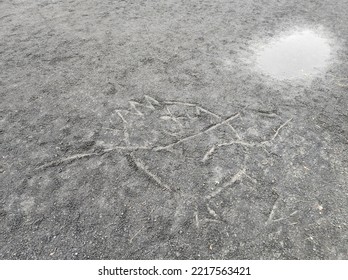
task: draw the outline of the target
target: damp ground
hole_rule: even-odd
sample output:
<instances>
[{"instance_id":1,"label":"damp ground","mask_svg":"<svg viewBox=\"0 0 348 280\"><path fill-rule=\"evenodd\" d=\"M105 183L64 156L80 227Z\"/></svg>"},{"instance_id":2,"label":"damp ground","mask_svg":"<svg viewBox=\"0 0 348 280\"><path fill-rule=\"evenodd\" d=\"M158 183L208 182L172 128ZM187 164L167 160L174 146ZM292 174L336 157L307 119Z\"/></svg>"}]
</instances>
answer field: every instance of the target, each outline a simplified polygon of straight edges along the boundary
<instances>
[{"instance_id":1,"label":"damp ground","mask_svg":"<svg viewBox=\"0 0 348 280\"><path fill-rule=\"evenodd\" d=\"M348 259L348 253L348 124L348 59L346 4L341 1L268 1L262 4L257 1L158 1L154 4L148 2L120 1L97 3L93 1L15 1L0 2L0 95L0 258L5 259ZM288 71L276 49L279 40L291 45L295 30L323 47L312 49ZM310 82L302 83L292 77L300 72L310 74ZM273 64L264 63L268 48L275 54ZM302 63L312 56L317 60ZM262 67L255 67L259 58Z\"/></svg>"},{"instance_id":2,"label":"damp ground","mask_svg":"<svg viewBox=\"0 0 348 280\"><path fill-rule=\"evenodd\" d=\"M273 77L280 80L289 79L313 79L317 74L326 71L329 63L334 60L334 55L330 48L329 40L322 36L321 36L314 31L309 29L294 31L287 35L284 35L264 46L257 52L257 65L260 69L260 70Z\"/></svg>"}]
</instances>

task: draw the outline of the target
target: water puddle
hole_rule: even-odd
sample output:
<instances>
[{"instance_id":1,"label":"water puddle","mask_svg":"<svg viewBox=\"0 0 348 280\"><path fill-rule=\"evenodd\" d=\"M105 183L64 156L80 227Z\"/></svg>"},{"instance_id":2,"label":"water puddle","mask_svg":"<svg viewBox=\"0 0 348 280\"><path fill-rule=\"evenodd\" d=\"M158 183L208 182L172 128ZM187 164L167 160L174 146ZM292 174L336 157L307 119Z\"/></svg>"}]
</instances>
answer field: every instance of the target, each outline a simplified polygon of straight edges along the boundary
<instances>
[{"instance_id":1,"label":"water puddle","mask_svg":"<svg viewBox=\"0 0 348 280\"><path fill-rule=\"evenodd\" d=\"M296 31L271 42L267 45L257 51L257 67L264 73L280 80L289 79L310 79L320 73L325 69L329 62L331 54L331 50L329 40L311 30L302 30L300 31Z\"/></svg>"}]
</instances>

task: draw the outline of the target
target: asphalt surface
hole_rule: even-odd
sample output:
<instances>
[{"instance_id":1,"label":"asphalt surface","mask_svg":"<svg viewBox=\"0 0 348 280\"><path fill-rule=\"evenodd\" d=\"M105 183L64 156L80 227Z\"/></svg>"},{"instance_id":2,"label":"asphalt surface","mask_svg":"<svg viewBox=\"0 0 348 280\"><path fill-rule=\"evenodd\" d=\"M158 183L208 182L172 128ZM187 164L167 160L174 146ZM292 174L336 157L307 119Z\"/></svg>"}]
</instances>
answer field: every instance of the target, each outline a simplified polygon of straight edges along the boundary
<instances>
[{"instance_id":1,"label":"asphalt surface","mask_svg":"<svg viewBox=\"0 0 348 280\"><path fill-rule=\"evenodd\" d=\"M347 18L348 2L339 0L197 1L66 1L2 0L0 6L0 259L348 259L348 23ZM326 70L309 81L276 80L254 69L255 48L282 33L297 27L319 31L330 39L333 56Z\"/></svg>"}]
</instances>

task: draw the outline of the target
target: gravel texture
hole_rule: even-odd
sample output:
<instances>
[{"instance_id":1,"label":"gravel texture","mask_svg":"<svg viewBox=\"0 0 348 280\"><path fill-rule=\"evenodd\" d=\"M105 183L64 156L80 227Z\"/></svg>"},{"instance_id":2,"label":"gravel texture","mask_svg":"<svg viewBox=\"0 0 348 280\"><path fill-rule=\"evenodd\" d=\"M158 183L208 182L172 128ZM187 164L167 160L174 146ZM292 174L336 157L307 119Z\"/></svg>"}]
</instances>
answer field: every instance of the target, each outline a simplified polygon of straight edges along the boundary
<instances>
[{"instance_id":1,"label":"gravel texture","mask_svg":"<svg viewBox=\"0 0 348 280\"><path fill-rule=\"evenodd\" d=\"M0 6L0 259L348 259L348 40L347 1L333 0L292 1L278 0L159 1L25 0L2 0ZM318 30L331 39L334 56L327 70L309 82L275 80L256 71L253 66L255 48L276 36L296 27Z\"/></svg>"}]
</instances>

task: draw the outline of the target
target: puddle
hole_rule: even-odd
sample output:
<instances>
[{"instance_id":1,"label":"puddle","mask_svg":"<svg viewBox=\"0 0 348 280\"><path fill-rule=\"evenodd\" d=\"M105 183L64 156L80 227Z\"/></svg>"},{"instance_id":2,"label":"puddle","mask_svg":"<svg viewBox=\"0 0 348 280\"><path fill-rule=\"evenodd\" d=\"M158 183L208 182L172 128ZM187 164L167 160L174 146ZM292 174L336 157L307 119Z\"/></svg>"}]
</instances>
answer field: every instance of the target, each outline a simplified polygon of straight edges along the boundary
<instances>
[{"instance_id":1,"label":"puddle","mask_svg":"<svg viewBox=\"0 0 348 280\"><path fill-rule=\"evenodd\" d=\"M302 30L291 33L286 36L281 37L265 46L261 49L257 51L257 65L264 73L280 80L289 79L310 79L314 76L324 71L329 62L331 54L331 49L329 44L329 40L311 30Z\"/></svg>"}]
</instances>

